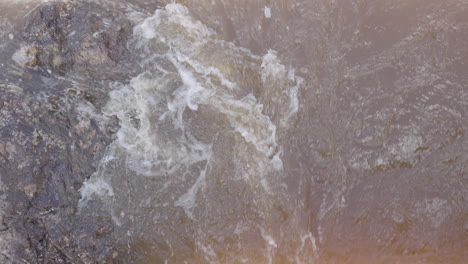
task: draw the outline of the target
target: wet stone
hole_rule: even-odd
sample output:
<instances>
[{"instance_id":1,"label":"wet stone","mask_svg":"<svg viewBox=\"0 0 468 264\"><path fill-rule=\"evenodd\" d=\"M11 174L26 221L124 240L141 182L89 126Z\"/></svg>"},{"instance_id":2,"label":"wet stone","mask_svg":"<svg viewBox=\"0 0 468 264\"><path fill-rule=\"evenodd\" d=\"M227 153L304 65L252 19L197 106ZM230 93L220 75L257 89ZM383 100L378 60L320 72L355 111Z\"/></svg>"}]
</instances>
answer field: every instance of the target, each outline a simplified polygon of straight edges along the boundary
<instances>
[{"instance_id":1,"label":"wet stone","mask_svg":"<svg viewBox=\"0 0 468 264\"><path fill-rule=\"evenodd\" d=\"M82 184L96 169L95 161L110 142L112 134L119 128L117 119L107 131L100 128L92 116L84 116L79 107L85 105L93 108L102 105L106 99L106 80L125 79L128 75L132 61L126 45L133 26L117 8L114 12L106 12L102 5L84 1L80 2L68 1L41 4L28 15L15 39L21 45L11 54L4 53L2 57L12 58L12 62L0 76L6 75L10 78L0 78L0 263L107 263L116 256L109 238L114 226L110 218L98 219L92 215L77 217L78 211L77 206L80 196L78 191Z\"/></svg>"}]
</instances>

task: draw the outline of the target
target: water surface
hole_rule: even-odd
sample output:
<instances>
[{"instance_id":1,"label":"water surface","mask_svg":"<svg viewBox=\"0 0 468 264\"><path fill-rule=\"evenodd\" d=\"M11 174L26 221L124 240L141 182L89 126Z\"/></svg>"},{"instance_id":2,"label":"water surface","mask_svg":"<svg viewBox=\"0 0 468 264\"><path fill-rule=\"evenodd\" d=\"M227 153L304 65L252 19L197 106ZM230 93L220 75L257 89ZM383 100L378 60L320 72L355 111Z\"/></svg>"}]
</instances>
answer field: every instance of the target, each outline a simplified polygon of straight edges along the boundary
<instances>
[{"instance_id":1,"label":"water surface","mask_svg":"<svg viewBox=\"0 0 468 264\"><path fill-rule=\"evenodd\" d=\"M114 225L112 242L120 263L461 263L467 262L468 207L467 140L468 80L468 2L461 0L438 1L409 0L405 1L241 0L180 1L173 3L136 0L101 4L124 11L135 26L127 45L137 62L138 69L108 85L108 99L102 107L85 104L78 106L84 117L95 119L103 127L111 120L118 118L119 127L112 142L103 153L96 170L80 189L79 215L109 217ZM0 56L7 63L20 44L14 40L19 26L12 12L25 15L38 1L9 4L1 12L0 46L10 57ZM15 80L9 69L1 72L0 77Z\"/></svg>"}]
</instances>

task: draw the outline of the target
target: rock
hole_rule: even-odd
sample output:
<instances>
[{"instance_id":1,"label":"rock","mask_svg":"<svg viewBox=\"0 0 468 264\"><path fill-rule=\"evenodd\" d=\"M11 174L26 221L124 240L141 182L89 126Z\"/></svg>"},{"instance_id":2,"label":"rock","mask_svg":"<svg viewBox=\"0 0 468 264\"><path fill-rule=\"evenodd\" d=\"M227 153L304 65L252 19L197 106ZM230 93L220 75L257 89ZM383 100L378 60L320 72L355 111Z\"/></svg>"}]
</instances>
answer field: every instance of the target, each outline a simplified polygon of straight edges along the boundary
<instances>
[{"instance_id":1,"label":"rock","mask_svg":"<svg viewBox=\"0 0 468 264\"><path fill-rule=\"evenodd\" d=\"M101 5L86 1L80 2L69 1L48 3L32 11L25 23L22 34L15 34L22 45L10 56L14 71L0 73L0 77L9 76L0 80L0 263L72 263L115 263L116 254L112 247L111 234L113 225L109 218L95 217L91 215L79 215L77 207L80 196L78 191L82 184L96 169L95 161L100 159L99 155L111 141L113 133L118 130L118 119L106 128L101 128L92 115L85 112L83 108L99 111L99 107L105 102L108 86L106 81L125 80L136 67L126 47L127 41L133 26L119 9L109 12Z\"/></svg>"},{"instance_id":2,"label":"rock","mask_svg":"<svg viewBox=\"0 0 468 264\"><path fill-rule=\"evenodd\" d=\"M23 34L24 41L30 45L26 53L35 59L25 64L32 67L38 66L63 75L72 73L77 76L84 77L106 79L118 79L128 73L128 69L133 69L123 62L131 55L125 47L133 26L125 17L124 13L117 10L111 13L106 11L103 6L90 2L66 2L46 5L33 13L31 17L26 23Z\"/></svg>"}]
</instances>

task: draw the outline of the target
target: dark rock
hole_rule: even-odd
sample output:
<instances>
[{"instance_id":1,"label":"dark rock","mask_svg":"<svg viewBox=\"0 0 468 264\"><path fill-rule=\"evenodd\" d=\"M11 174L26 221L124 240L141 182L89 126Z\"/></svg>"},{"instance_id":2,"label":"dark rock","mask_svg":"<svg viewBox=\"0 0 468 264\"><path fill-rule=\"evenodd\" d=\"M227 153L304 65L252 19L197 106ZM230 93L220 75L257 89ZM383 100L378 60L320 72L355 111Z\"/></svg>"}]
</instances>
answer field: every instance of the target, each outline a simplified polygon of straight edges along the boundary
<instances>
[{"instance_id":1,"label":"dark rock","mask_svg":"<svg viewBox=\"0 0 468 264\"><path fill-rule=\"evenodd\" d=\"M45 6L36 11L26 23L23 35L24 40L30 45L26 52L34 58L26 65L42 67L63 75L72 73L81 77L105 79L119 79L126 75L131 67L123 61L131 56L126 47L127 41L133 27L123 13L115 10L111 13L106 11L103 6L90 2L68 2L66 3L56 3Z\"/></svg>"},{"instance_id":2,"label":"dark rock","mask_svg":"<svg viewBox=\"0 0 468 264\"><path fill-rule=\"evenodd\" d=\"M90 2L49 3L34 10L25 23L23 31L23 45L13 56L13 61L24 69L21 75L11 77L5 82L0 77L0 263L109 263L115 255L110 237L113 227L111 220L91 216L78 216L77 205L80 198L79 189L84 181L96 170L95 161L100 159L100 154L111 141L113 134L119 129L118 120L114 120L105 128L100 128L92 116L85 114L77 108L87 106L97 111L105 103L108 86L108 81L125 80L136 67L126 47L127 41L133 26L118 9L108 12L103 6Z\"/></svg>"}]
</instances>

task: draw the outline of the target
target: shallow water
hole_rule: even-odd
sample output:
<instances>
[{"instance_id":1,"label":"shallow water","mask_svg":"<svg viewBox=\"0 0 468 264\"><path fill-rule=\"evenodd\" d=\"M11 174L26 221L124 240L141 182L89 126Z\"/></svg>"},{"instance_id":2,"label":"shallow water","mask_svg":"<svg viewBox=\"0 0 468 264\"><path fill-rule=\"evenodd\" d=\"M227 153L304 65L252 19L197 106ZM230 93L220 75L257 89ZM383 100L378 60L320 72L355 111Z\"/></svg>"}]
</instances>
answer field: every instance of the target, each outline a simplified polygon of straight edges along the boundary
<instances>
[{"instance_id":1,"label":"shallow water","mask_svg":"<svg viewBox=\"0 0 468 264\"><path fill-rule=\"evenodd\" d=\"M87 103L78 107L85 117L95 119L103 129L112 119L119 119L119 127L112 142L102 154L95 172L81 187L78 216L110 217L114 225L112 242L119 263L463 263L467 261L468 203L468 141L466 136L468 100L468 2L461 0L354 1L298 0L245 1L239 0L182 1L168 4L139 0L126 2L102 2L112 13L114 8L122 9L135 25L128 46L139 67L123 79L109 83L108 99L100 109ZM17 52L21 48L15 37L23 16L42 1L2 3L0 41L3 82L21 85L11 61L21 62Z\"/></svg>"}]
</instances>

